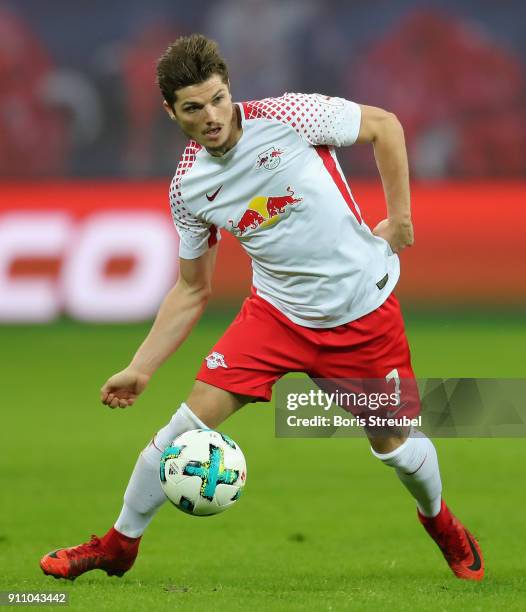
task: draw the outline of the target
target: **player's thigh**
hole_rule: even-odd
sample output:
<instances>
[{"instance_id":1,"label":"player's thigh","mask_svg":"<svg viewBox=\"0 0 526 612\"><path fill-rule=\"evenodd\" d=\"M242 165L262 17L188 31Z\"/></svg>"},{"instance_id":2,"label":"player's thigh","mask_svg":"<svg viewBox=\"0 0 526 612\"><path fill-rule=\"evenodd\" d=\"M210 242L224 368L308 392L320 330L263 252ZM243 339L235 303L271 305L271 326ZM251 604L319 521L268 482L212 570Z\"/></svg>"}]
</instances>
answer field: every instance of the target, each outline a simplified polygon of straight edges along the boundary
<instances>
[{"instance_id":1,"label":"player's thigh","mask_svg":"<svg viewBox=\"0 0 526 612\"><path fill-rule=\"evenodd\" d=\"M213 429L219 425L235 412L254 398L233 393L198 380L196 380L188 398L186 402L194 414L209 427Z\"/></svg>"},{"instance_id":2,"label":"player's thigh","mask_svg":"<svg viewBox=\"0 0 526 612\"><path fill-rule=\"evenodd\" d=\"M301 328L290 321L272 306L257 296L252 296L246 300L240 312L203 361L196 377L198 381L224 390L239 397L249 397L251 401L271 401L273 384L283 375L292 371L305 371L315 358L317 347L305 337Z\"/></svg>"},{"instance_id":3,"label":"player's thigh","mask_svg":"<svg viewBox=\"0 0 526 612\"><path fill-rule=\"evenodd\" d=\"M333 338L328 337L331 343L321 355L316 364L315 378L318 385L325 390L358 392L371 400L380 396L397 399L384 407L369 407L369 400L363 408L351 405L341 406L369 422L369 417L375 417L373 425L364 428L373 449L380 453L388 453L400 446L407 438L411 429L404 424L404 417L411 420L420 414L420 403L417 385L411 363L411 356L399 303L392 294L381 307L356 321L341 327ZM378 425L378 417L394 421L393 426L385 419Z\"/></svg>"},{"instance_id":4,"label":"player's thigh","mask_svg":"<svg viewBox=\"0 0 526 612\"><path fill-rule=\"evenodd\" d=\"M391 294L383 304L372 312L346 324L327 330L323 334L323 349L309 374L314 378L382 379L395 369L403 375L412 378L411 357L400 306L395 295Z\"/></svg>"}]
</instances>

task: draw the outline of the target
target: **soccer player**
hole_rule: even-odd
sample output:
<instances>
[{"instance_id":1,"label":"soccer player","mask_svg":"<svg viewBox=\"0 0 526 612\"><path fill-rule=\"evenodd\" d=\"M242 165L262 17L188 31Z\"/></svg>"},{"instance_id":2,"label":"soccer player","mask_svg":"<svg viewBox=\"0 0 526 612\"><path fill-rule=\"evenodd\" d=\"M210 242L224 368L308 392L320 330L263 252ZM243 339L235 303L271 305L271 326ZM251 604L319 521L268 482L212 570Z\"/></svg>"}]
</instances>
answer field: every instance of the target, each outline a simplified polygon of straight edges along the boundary
<instances>
[{"instance_id":1,"label":"soccer player","mask_svg":"<svg viewBox=\"0 0 526 612\"><path fill-rule=\"evenodd\" d=\"M88 543L45 554L40 563L45 574L71 579L97 567L119 577L133 566L142 534L166 498L159 483L159 460L164 449L183 432L199 428L215 428L249 401L270 401L273 383L287 372L300 371L319 379L357 379L414 378L400 308L393 291L399 276L398 252L413 243L407 158L402 127L394 115L381 109L323 95L285 94L281 97L233 104L231 97L228 70L214 42L199 34L177 39L158 61L157 78L167 112L189 138L170 188L171 211L180 239L180 273L176 284L165 297L151 330L127 367L110 378L101 389L101 402L112 408L132 406L158 367L176 351L203 313L209 296L221 228L234 234L253 261L253 290L235 319L203 362L189 397L140 454L124 496L124 505L115 523L101 539L94 536ZM440 548L451 569L460 579L481 580L485 571L478 542L451 513L441 497L442 488L436 450L424 434L395 430L389 435L368 434L374 456L394 471L416 501L419 520ZM372 144L385 195L388 216L371 231L365 223L340 168L333 149L356 143Z\"/></svg>"}]
</instances>

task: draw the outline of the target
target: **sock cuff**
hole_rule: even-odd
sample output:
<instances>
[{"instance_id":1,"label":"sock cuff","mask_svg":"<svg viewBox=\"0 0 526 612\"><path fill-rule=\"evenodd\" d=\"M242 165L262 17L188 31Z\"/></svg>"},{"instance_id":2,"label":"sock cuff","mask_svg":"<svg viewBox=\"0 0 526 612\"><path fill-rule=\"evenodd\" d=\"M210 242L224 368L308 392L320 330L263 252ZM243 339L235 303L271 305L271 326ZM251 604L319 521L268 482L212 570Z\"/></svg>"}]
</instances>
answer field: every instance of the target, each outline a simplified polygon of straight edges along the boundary
<instances>
[{"instance_id":1,"label":"sock cuff","mask_svg":"<svg viewBox=\"0 0 526 612\"><path fill-rule=\"evenodd\" d=\"M388 453L379 453L371 447L371 451L374 456L383 462L389 464L402 453L406 451L412 446L414 442L412 437L410 435L401 445L392 451Z\"/></svg>"},{"instance_id":2,"label":"sock cuff","mask_svg":"<svg viewBox=\"0 0 526 612\"><path fill-rule=\"evenodd\" d=\"M187 404L183 402L179 410L194 424L196 425L196 429L210 429L204 422L199 419Z\"/></svg>"},{"instance_id":3,"label":"sock cuff","mask_svg":"<svg viewBox=\"0 0 526 612\"><path fill-rule=\"evenodd\" d=\"M110 539L116 539L121 542L128 544L135 544L139 539L140 541L141 536L133 537L127 535L120 531L119 531L114 525L104 537Z\"/></svg>"}]
</instances>

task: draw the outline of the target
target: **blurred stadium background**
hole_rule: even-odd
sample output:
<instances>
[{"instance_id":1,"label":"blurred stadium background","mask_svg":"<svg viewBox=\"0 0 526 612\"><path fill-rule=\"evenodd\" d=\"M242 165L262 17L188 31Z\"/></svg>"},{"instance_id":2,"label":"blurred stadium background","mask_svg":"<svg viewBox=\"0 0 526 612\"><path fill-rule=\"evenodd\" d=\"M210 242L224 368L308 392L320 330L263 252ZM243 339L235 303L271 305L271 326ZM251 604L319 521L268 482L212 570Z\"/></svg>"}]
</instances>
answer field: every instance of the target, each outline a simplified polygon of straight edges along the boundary
<instances>
[{"instance_id":1,"label":"blurred stadium background","mask_svg":"<svg viewBox=\"0 0 526 612\"><path fill-rule=\"evenodd\" d=\"M150 317L177 274L175 233L170 226L166 190L185 140L164 114L154 79L154 62L171 39L198 30L217 39L230 66L234 100L279 95L285 91L317 91L387 108L397 114L405 127L412 172L416 247L403 255L403 278L398 292L406 305L520 307L526 300L526 273L521 261L526 237L526 120L526 6L518 1L506 2L506 11L494 3L441 1L351 2L230 0L193 3L155 1L71 3L59 0L45 6L38 0L2 1L0 8L0 321L51 321L63 314L82 320L141 320ZM383 216L383 199L370 147L343 148L339 155L369 226ZM249 263L228 235L222 245L215 287L217 302L238 304L250 285Z\"/></svg>"},{"instance_id":2,"label":"blurred stadium background","mask_svg":"<svg viewBox=\"0 0 526 612\"><path fill-rule=\"evenodd\" d=\"M402 279L397 293L403 303L417 373L421 376L524 376L524 311L526 304L526 3L516 0L498 3L475 0L389 0L342 2L335 0L222 0L197 2L126 0L79 2L28 0L0 0L0 367L2 387L3 477L11 492L1 510L0 554L9 559L2 580L27 588L38 584L36 558L55 545L74 543L91 529L104 530L113 518L137 451L182 400L205 353L219 336L250 287L250 263L229 234L221 242L212 309L172 363L161 371L136 409L116 414L98 408L98 389L106 377L124 365L144 334L165 292L177 278L177 237L169 215L168 186L185 140L164 114L154 79L155 60L175 36L199 31L216 38L230 67L234 100L280 95L285 91L320 92L386 108L396 113L405 127L412 174L416 246L402 254ZM315 521L324 512L330 525L341 525L340 506L315 499L301 508L294 504L305 493L302 483L275 472L271 450L300 473L308 463L313 444L341 467L329 473L314 465L310 476L329 497L348 473L359 486L339 495L346 508L352 505L354 525L370 524L389 550L407 548L377 576L377 551L359 529L340 526L340 540L350 539L360 564L334 582L334 600L323 590L313 594L298 573L288 580L305 588L314 610L333 602L338 610L347 587L365 599L396 608L401 591L413 599L412 576L422 599L416 607L435 610L436 582L423 588L417 571L443 576L447 572L422 535L418 543L423 566L414 571L408 543L416 537L411 505L388 474L366 457L367 447L341 441L272 440L272 413L247 410L226 428L245 447L250 475L245 510L220 518L218 531L206 525L206 543L196 539L193 523L177 539L198 552L185 562L184 580L193 585L200 558L233 528L252 563L245 576L261 576L270 597L286 588L271 575L273 566L294 573L296 553L281 557L281 536L290 548L307 539L302 557L313 585L324 572L325 556L340 566L340 550L327 548L335 534ZM518 508L522 507L522 441L439 441L449 494L490 548L496 575L502 579L492 609L508 604L515 587L505 582L522 556ZM385 205L370 146L342 149L338 155L369 226L382 218ZM146 560L135 575L150 585L161 581L165 530L171 529L171 509L161 516L145 546ZM96 579L90 592L76 591L87 607L102 609L130 593L139 598L145 589L101 592L95 600ZM208 559L204 585L237 580L216 559ZM377 486L382 486L396 530L390 530L370 500ZM479 600L457 587L439 591L451 608ZM47 450L36 462L24 447L27 440L43 442ZM269 543L258 540L251 514L268 527ZM496 519L484 516L489 497ZM123 442L115 446L116 426ZM361 574L363 583L346 583ZM506 515L506 534L498 530ZM303 536L294 521L303 521ZM397 571L401 582L389 582Z\"/></svg>"}]
</instances>

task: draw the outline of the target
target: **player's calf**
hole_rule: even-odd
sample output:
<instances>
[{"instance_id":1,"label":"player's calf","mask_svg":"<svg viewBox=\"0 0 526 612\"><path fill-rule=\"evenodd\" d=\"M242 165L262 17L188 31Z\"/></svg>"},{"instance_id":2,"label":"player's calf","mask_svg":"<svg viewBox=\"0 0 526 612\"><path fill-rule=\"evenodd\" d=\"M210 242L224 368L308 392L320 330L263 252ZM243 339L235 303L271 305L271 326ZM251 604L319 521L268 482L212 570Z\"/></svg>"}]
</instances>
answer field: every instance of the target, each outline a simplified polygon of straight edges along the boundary
<instances>
[{"instance_id":1,"label":"player's calf","mask_svg":"<svg viewBox=\"0 0 526 612\"><path fill-rule=\"evenodd\" d=\"M380 453L372 449L373 454L388 466L394 467L399 478L415 499L417 503L419 520L439 547L454 574L459 578L471 580L481 580L484 575L483 557L477 541L451 513L441 498L442 488L437 455L433 443L421 432L413 431L408 439L388 453Z\"/></svg>"},{"instance_id":2,"label":"player's calf","mask_svg":"<svg viewBox=\"0 0 526 612\"><path fill-rule=\"evenodd\" d=\"M426 516L436 516L440 510L442 487L437 455L434 445L423 433L414 430L404 442L388 453L380 453L371 448L373 454L385 464L394 468L398 477L414 498L421 513Z\"/></svg>"}]
</instances>

